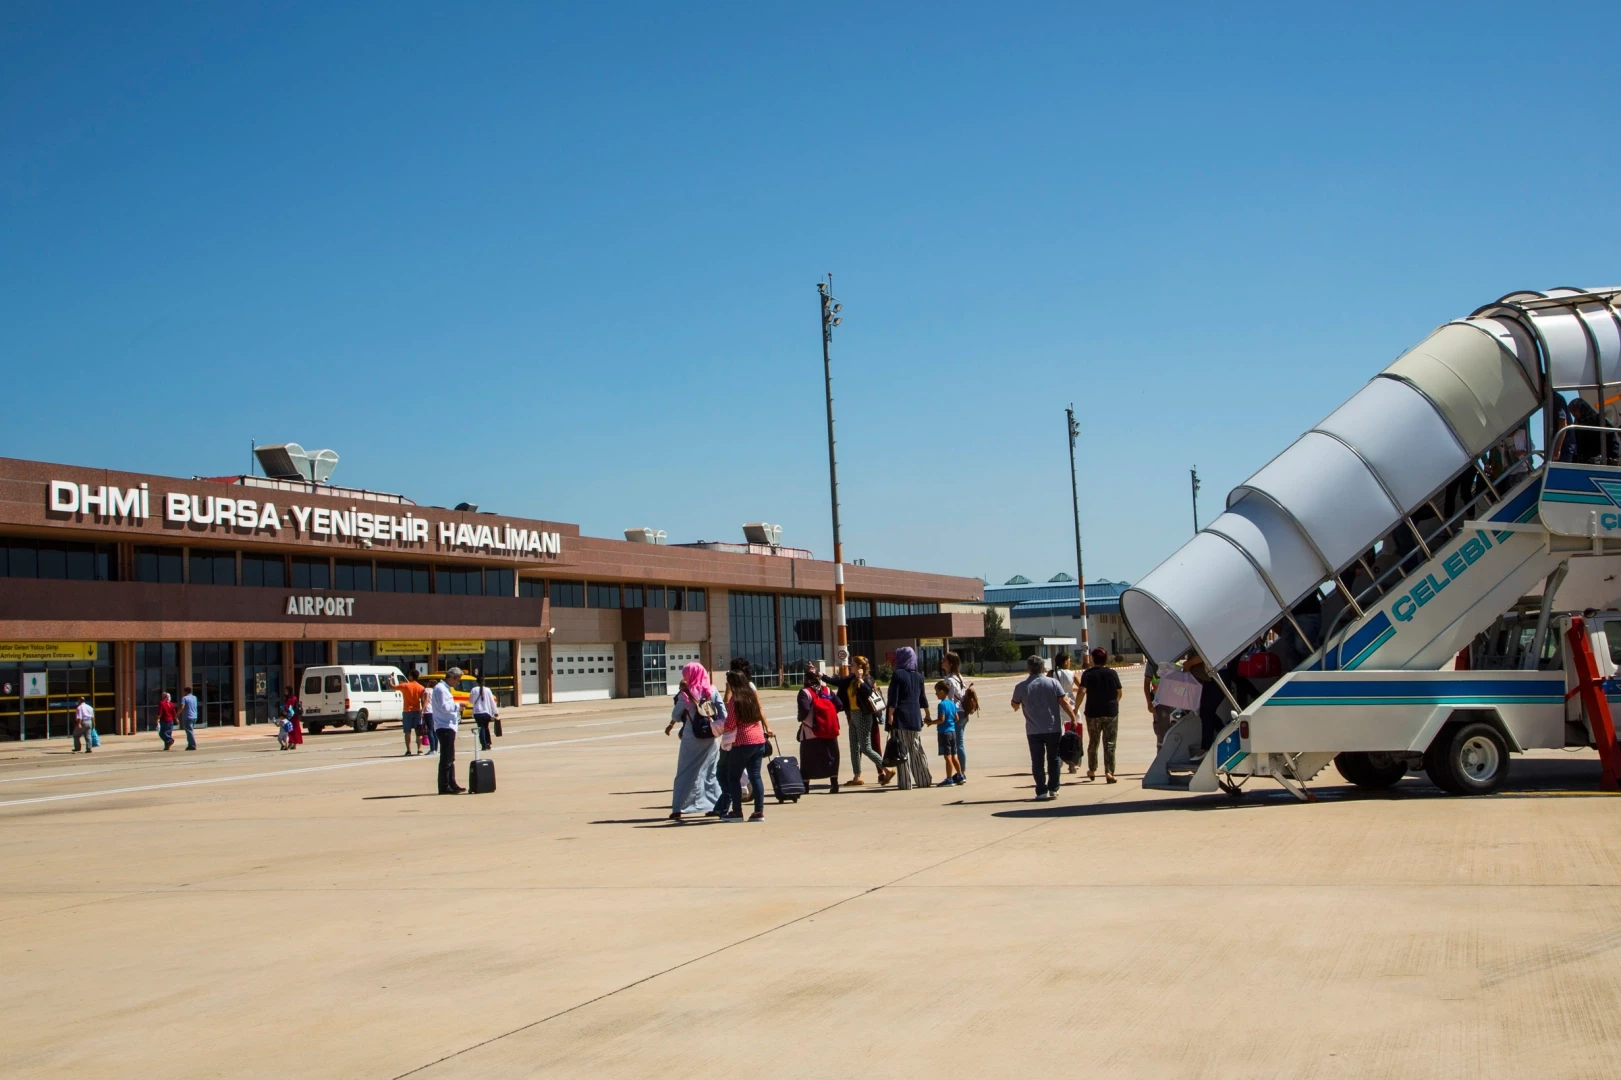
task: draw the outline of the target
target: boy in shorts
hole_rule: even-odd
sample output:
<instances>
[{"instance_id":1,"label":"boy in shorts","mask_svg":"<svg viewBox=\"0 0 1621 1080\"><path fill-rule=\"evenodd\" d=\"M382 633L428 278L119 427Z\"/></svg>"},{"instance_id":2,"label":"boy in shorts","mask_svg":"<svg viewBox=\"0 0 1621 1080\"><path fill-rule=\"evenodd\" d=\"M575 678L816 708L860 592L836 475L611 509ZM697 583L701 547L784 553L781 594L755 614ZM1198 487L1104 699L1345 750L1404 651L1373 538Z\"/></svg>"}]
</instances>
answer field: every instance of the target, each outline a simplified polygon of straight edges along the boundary
<instances>
[{"instance_id":1,"label":"boy in shorts","mask_svg":"<svg viewBox=\"0 0 1621 1080\"><path fill-rule=\"evenodd\" d=\"M951 699L952 686L946 680L939 680L934 687L938 702L935 718L926 720L928 724L937 725L938 753L945 759L947 776L940 785L960 785L965 783L957 746L956 724L959 706Z\"/></svg>"}]
</instances>

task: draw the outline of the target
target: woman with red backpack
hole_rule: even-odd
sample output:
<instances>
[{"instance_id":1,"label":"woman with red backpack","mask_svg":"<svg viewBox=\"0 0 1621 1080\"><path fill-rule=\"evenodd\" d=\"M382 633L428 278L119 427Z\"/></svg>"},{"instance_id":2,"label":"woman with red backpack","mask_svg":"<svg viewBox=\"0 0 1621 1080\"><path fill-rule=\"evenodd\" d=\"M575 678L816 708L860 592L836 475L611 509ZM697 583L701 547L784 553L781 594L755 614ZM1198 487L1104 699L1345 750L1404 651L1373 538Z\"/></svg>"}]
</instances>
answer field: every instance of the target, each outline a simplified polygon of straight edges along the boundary
<instances>
[{"instance_id":1,"label":"woman with red backpack","mask_svg":"<svg viewBox=\"0 0 1621 1080\"><path fill-rule=\"evenodd\" d=\"M804 780L829 779L831 793L839 793L838 775L841 763L839 742L840 728L838 707L832 692L823 682L815 662L809 660L805 666L805 684L798 696L798 707L800 751L800 766Z\"/></svg>"}]
</instances>

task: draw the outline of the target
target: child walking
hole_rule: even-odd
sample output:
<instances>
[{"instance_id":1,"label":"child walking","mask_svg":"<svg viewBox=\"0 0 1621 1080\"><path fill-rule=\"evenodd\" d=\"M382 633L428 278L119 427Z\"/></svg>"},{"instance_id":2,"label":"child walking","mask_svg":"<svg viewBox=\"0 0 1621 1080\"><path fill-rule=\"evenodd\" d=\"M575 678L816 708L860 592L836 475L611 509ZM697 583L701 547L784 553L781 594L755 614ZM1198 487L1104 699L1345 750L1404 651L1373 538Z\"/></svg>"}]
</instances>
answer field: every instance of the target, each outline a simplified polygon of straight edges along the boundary
<instances>
[{"instance_id":1,"label":"child walking","mask_svg":"<svg viewBox=\"0 0 1621 1080\"><path fill-rule=\"evenodd\" d=\"M934 688L938 701L936 717L925 722L937 726L938 752L945 759L947 776L940 784L944 785L960 785L965 783L957 743L957 728L958 706L951 698L952 686L947 680L939 680Z\"/></svg>"}]
</instances>

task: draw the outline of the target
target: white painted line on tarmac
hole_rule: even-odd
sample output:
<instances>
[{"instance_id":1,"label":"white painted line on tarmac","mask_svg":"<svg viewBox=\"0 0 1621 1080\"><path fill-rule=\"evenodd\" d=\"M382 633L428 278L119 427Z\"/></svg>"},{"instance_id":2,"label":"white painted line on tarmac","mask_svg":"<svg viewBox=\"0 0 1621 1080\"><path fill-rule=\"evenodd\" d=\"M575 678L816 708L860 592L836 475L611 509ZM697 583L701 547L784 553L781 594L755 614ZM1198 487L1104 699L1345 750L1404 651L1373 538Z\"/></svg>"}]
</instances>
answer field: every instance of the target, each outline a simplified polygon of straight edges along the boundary
<instances>
[{"instance_id":1,"label":"white painted line on tarmac","mask_svg":"<svg viewBox=\"0 0 1621 1080\"><path fill-rule=\"evenodd\" d=\"M0 801L0 808L38 804L128 793L134 793L245 781L411 761L416 760L402 755L360 761L294 768L247 774L161 783ZM652 731L640 731L501 747L501 751L508 752L553 746L628 738L652 734Z\"/></svg>"}]
</instances>

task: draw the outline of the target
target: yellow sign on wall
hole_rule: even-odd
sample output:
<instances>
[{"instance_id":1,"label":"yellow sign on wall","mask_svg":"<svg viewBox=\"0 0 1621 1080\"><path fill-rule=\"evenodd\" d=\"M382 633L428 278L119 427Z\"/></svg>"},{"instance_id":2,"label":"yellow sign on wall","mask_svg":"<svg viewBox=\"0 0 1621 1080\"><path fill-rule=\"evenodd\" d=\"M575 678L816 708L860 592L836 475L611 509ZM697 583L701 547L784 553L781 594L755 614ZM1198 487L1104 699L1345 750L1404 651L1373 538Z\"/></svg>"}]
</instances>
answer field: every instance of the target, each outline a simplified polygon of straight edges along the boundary
<instances>
[{"instance_id":1,"label":"yellow sign on wall","mask_svg":"<svg viewBox=\"0 0 1621 1080\"><path fill-rule=\"evenodd\" d=\"M431 642L427 640L379 640L374 643L374 654L382 656L393 656L426 655L431 652Z\"/></svg>"},{"instance_id":2,"label":"yellow sign on wall","mask_svg":"<svg viewBox=\"0 0 1621 1080\"><path fill-rule=\"evenodd\" d=\"M0 661L77 661L94 660L97 655L97 642L26 641L22 642L0 642Z\"/></svg>"},{"instance_id":3,"label":"yellow sign on wall","mask_svg":"<svg viewBox=\"0 0 1621 1080\"><path fill-rule=\"evenodd\" d=\"M484 639L454 639L452 640L438 640L437 645L439 654L481 654L485 652L486 644Z\"/></svg>"}]
</instances>

